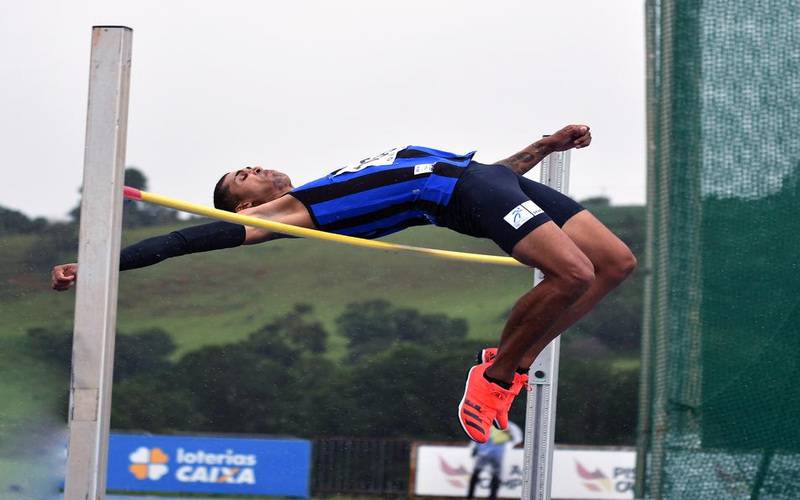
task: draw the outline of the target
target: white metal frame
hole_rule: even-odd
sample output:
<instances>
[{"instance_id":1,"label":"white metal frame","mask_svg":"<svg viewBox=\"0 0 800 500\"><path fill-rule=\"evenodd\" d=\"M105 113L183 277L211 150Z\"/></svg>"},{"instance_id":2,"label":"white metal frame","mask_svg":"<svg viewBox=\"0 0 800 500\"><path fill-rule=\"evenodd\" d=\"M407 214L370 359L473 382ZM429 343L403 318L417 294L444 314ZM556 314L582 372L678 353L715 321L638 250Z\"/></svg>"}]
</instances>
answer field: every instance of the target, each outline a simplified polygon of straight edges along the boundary
<instances>
[{"instance_id":1,"label":"white metal frame","mask_svg":"<svg viewBox=\"0 0 800 500\"><path fill-rule=\"evenodd\" d=\"M83 182L80 223L79 272L76 295L69 410L69 438L64 499L69 500L102 500L105 496L106 476L117 303L122 206L131 56L132 29L125 27L99 26L93 28L92 39Z\"/></svg>"},{"instance_id":2,"label":"white metal frame","mask_svg":"<svg viewBox=\"0 0 800 500\"><path fill-rule=\"evenodd\" d=\"M540 354L529 369L529 382L533 387L528 393L525 426L525 440L522 500L549 500L551 496L556 407L560 344L560 337L556 337ZM565 194L568 192L570 151L552 153L542 161L540 182ZM541 271L536 269L534 273L534 285L538 285L543 278Z\"/></svg>"}]
</instances>

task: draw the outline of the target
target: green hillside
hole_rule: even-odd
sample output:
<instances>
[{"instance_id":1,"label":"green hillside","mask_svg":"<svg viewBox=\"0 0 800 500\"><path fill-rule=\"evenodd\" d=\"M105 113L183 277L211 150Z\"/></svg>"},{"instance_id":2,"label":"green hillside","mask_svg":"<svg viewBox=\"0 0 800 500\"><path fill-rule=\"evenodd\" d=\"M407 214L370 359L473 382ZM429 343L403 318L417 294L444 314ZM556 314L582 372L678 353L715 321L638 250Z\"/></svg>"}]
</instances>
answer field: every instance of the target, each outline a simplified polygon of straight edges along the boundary
<instances>
[{"instance_id":1,"label":"green hillside","mask_svg":"<svg viewBox=\"0 0 800 500\"><path fill-rule=\"evenodd\" d=\"M502 316L531 283L531 273L525 269L449 262L405 254L381 252L315 241L282 240L263 245L195 255L170 260L149 268L121 273L119 296L119 330L129 332L157 325L171 333L182 351L210 343L223 343L240 338L290 309L293 304L301 302L313 305L318 317L333 331L332 321L348 303L381 298L426 312L439 312L468 319L472 336L493 338L502 326ZM74 292L57 293L47 289L48 274L25 272L25 246L34 243L31 237L7 237L6 269L20 269L5 279L14 286L5 289L0 310L0 337L19 336L33 326L69 326L72 320ZM394 240L412 244L485 253L498 253L489 243L433 228L420 228L403 233ZM159 227L152 229L131 231L124 236L127 243L173 228Z\"/></svg>"},{"instance_id":2,"label":"green hillside","mask_svg":"<svg viewBox=\"0 0 800 500\"><path fill-rule=\"evenodd\" d=\"M280 240L269 244L180 257L148 268L121 273L118 329L127 332L158 326L172 334L181 352L209 343L223 343L240 338L301 302L313 305L318 317L334 332L333 320L348 303L381 298L426 312L439 312L468 320L472 338L495 338L511 305L532 283L532 273L524 269L452 262L399 253L377 251L309 240ZM3 286L0 290L0 338L23 335L27 329L37 326L70 326L72 321L74 292L58 293L48 290L49 270L32 271L27 259L37 242L33 236L14 236L2 239ZM408 230L387 240L419 245L482 253L500 254L491 242L467 237L450 231L427 227ZM641 207L605 207L595 210L609 226L618 230L634 249L640 246ZM168 226L126 231L123 244L174 229ZM66 250L61 257L67 261L75 259L75 252Z\"/></svg>"},{"instance_id":3,"label":"green hillside","mask_svg":"<svg viewBox=\"0 0 800 500\"><path fill-rule=\"evenodd\" d=\"M130 333L158 326L172 335L178 347L175 357L203 345L227 343L241 338L290 310L295 303L312 304L316 316L332 334L329 349L335 359L343 350L333 321L349 303L383 298L397 305L468 320L470 338L496 340L509 307L532 284L532 274L528 269L454 262L401 253L377 251L310 240L280 240L266 244L181 257L147 268L121 273L119 294L118 331ZM21 235L0 238L2 273L0 283L0 340L21 339L29 328L42 327L72 329L74 291L58 293L49 289L49 259L67 262L76 260L76 249L61 248L57 257L36 259L37 251L43 245L41 236ZM437 227L412 228L386 240L470 252L500 254L492 242L471 238ZM620 207L598 206L592 210L640 255L643 244L643 207ZM124 231L123 245L169 231L180 226L159 226ZM641 270L617 293L626 305L639 300Z\"/></svg>"}]
</instances>

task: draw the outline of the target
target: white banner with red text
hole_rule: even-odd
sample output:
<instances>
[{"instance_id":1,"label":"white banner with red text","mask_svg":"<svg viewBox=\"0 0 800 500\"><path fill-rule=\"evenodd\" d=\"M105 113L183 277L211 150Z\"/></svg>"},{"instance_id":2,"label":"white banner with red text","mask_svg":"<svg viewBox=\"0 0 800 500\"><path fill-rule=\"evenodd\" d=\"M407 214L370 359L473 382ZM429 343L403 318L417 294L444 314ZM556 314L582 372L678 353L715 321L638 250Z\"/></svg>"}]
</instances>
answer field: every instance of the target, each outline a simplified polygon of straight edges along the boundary
<instances>
[{"instance_id":1,"label":"white banner with red text","mask_svg":"<svg viewBox=\"0 0 800 500\"><path fill-rule=\"evenodd\" d=\"M554 454L552 498L587 499L634 499L633 492L636 452L632 449L615 449L583 447L557 447ZM414 475L413 494L420 496L441 496L466 497L475 464L471 446L447 445L434 445L418 443L414 449ZM520 498L522 492L523 448L510 448L505 451L501 466L499 498ZM475 498L488 497L492 475L490 467L485 467L478 476L475 492Z\"/></svg>"}]
</instances>

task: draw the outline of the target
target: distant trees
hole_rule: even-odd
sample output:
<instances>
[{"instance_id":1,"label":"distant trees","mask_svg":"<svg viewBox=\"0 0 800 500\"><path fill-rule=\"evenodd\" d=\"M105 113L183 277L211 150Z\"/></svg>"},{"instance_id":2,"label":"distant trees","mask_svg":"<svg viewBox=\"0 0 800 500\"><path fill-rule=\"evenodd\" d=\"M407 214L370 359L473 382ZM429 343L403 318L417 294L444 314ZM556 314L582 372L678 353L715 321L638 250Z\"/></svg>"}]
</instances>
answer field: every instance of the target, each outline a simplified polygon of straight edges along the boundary
<instances>
[{"instance_id":1,"label":"distant trees","mask_svg":"<svg viewBox=\"0 0 800 500\"><path fill-rule=\"evenodd\" d=\"M424 439L464 439L454 414L464 387L464 378L483 342L466 340L466 321L394 306L384 300L349 304L335 322L348 343L347 352L335 363L327 350L329 333L314 317L312 306L301 304L237 342L203 347L174 358L175 346L169 335L159 329L117 335L112 425L115 429L138 429L153 432L191 431L284 434L309 437L320 436L409 437ZM614 364L614 359L562 359L559 387L558 440L563 443L598 444L631 444L634 433L638 371L636 366ZM71 351L71 332L38 328L27 333L37 354L63 366L66 375ZM520 395L511 419L523 423L525 394Z\"/></svg>"},{"instance_id":2,"label":"distant trees","mask_svg":"<svg viewBox=\"0 0 800 500\"><path fill-rule=\"evenodd\" d=\"M374 300L361 303L349 304L344 313L336 319L337 326L348 342L348 352L351 358L356 360L368 355L380 353L391 347L403 342L413 343L422 342L433 348L449 345L466 336L468 325L464 319L452 319L443 314L423 314L413 309L405 308L396 308L386 300Z\"/></svg>"},{"instance_id":3,"label":"distant trees","mask_svg":"<svg viewBox=\"0 0 800 500\"><path fill-rule=\"evenodd\" d=\"M128 228L158 225L176 221L178 218L176 211L157 206L124 199L123 204L123 227ZM124 175L124 185L132 187L142 190L147 190L148 184L147 178L143 171L133 166L126 167ZM81 206L79 202L69 213L72 223L79 224Z\"/></svg>"},{"instance_id":4,"label":"distant trees","mask_svg":"<svg viewBox=\"0 0 800 500\"><path fill-rule=\"evenodd\" d=\"M163 330L158 328L154 328L130 334L122 334L116 337L114 369L115 383L138 376L164 372L171 367L170 356L175 352L176 348L171 336Z\"/></svg>"},{"instance_id":5,"label":"distant trees","mask_svg":"<svg viewBox=\"0 0 800 500\"><path fill-rule=\"evenodd\" d=\"M44 218L40 217L33 219L29 218L21 212L0 206L0 237L15 234L27 234L37 232L47 227L48 221Z\"/></svg>"},{"instance_id":6,"label":"distant trees","mask_svg":"<svg viewBox=\"0 0 800 500\"><path fill-rule=\"evenodd\" d=\"M120 333L116 334L114 373L116 383L136 376L158 373L171 367L170 357L176 349L175 345L170 335L161 329L155 328L130 334ZM58 328L52 329L38 327L28 330L27 335L36 356L45 359L65 368L70 365L72 352L72 330Z\"/></svg>"},{"instance_id":7,"label":"distant trees","mask_svg":"<svg viewBox=\"0 0 800 500\"><path fill-rule=\"evenodd\" d=\"M45 271L56 264L76 258L78 245L78 226L73 223L55 222L49 224L40 233L38 238L32 242L28 256L28 261L36 271Z\"/></svg>"},{"instance_id":8,"label":"distant trees","mask_svg":"<svg viewBox=\"0 0 800 500\"><path fill-rule=\"evenodd\" d=\"M66 259L74 259L77 251L78 241L78 230L81 206L79 202L69 213L70 220L65 222L53 222L41 217L31 219L21 212L0 206L0 237L18 234L36 234L40 236L31 245L27 261L34 271L43 271ZM123 203L123 228L130 228L172 223L179 219L176 211L153 205L126 200ZM147 189L147 179L144 173L136 167L128 167L125 171L125 184L140 189Z\"/></svg>"},{"instance_id":9,"label":"distant trees","mask_svg":"<svg viewBox=\"0 0 800 500\"><path fill-rule=\"evenodd\" d=\"M559 370L558 396L556 438L558 443L582 444L633 445L638 411L638 394L639 368L638 364L616 364L613 359L568 359L562 359Z\"/></svg>"},{"instance_id":10,"label":"distant trees","mask_svg":"<svg viewBox=\"0 0 800 500\"><path fill-rule=\"evenodd\" d=\"M156 225L170 223L178 220L178 212L174 210L169 209L155 205L128 200L123 200L123 227L128 228ZM142 190L148 190L148 182L144 173L136 167L127 167L125 171L125 177L124 181L125 185Z\"/></svg>"},{"instance_id":11,"label":"distant trees","mask_svg":"<svg viewBox=\"0 0 800 500\"><path fill-rule=\"evenodd\" d=\"M204 347L186 354L165 370L155 371L128 380L116 388L112 418L113 425L118 428L143 428L153 431L178 430L221 431L233 429L239 432L306 435L324 424L327 413L318 405L338 373L336 367L324 356L327 333L320 323L310 319L311 307L298 304L291 312L254 332L244 340L235 343ZM163 398L176 402L174 408L158 400Z\"/></svg>"}]
</instances>

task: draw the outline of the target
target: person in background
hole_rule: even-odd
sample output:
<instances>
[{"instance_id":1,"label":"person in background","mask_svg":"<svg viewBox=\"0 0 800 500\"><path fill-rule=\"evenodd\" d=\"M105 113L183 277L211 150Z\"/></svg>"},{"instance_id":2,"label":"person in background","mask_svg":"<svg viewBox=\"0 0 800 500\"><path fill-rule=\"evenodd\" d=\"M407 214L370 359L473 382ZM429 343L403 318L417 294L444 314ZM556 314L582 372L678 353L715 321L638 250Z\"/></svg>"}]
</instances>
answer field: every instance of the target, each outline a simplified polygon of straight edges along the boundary
<instances>
[{"instance_id":1,"label":"person in background","mask_svg":"<svg viewBox=\"0 0 800 500\"><path fill-rule=\"evenodd\" d=\"M491 428L489 439L486 443L472 443L472 454L475 459L475 465L472 473L466 498L470 499L474 498L475 490L480 480L480 476L484 469L491 468L490 494L489 499L496 499L499 488L502 483L502 475L503 459L507 450L515 447L523 441L521 429L509 420L507 430L501 430L495 427Z\"/></svg>"}]
</instances>

